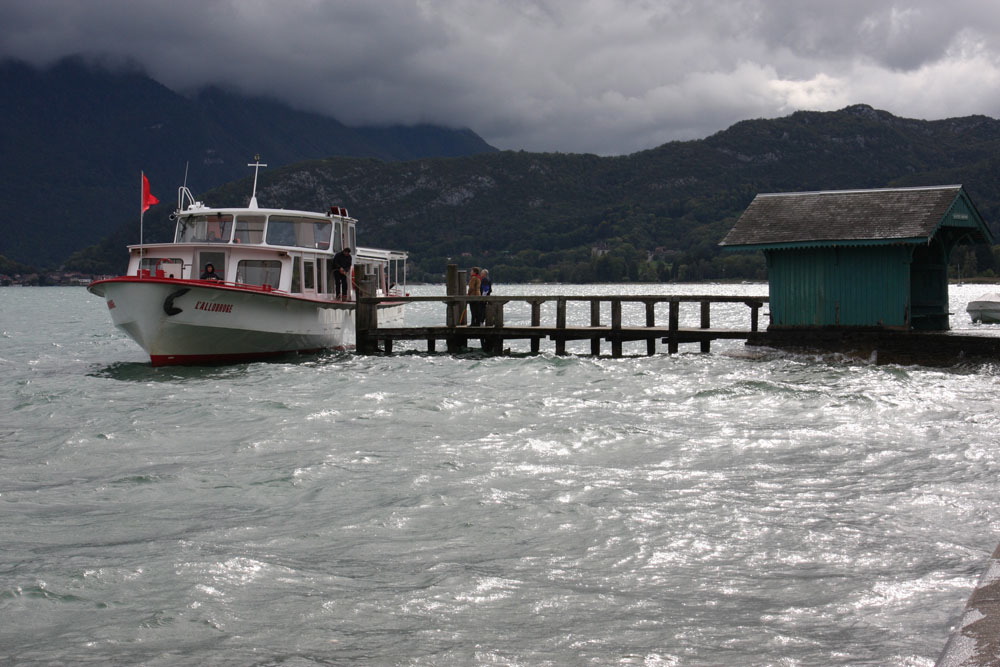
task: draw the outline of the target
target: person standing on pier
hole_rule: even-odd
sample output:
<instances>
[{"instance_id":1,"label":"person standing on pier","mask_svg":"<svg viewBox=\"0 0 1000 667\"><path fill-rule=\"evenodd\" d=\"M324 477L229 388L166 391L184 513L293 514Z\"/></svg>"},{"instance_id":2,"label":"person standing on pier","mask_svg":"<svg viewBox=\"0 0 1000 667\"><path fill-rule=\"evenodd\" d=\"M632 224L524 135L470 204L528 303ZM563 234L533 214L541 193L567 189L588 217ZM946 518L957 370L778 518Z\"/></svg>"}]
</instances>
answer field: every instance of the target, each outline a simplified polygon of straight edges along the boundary
<instances>
[{"instance_id":1,"label":"person standing on pier","mask_svg":"<svg viewBox=\"0 0 1000 667\"><path fill-rule=\"evenodd\" d=\"M490 295L492 291L492 284L488 270L484 268L480 272L481 285L480 290L481 295L486 296Z\"/></svg>"},{"instance_id":2,"label":"person standing on pier","mask_svg":"<svg viewBox=\"0 0 1000 667\"><path fill-rule=\"evenodd\" d=\"M480 273L480 293L484 296L489 296L492 291L492 284L488 270L484 268ZM481 303L476 305L478 305L480 309L480 323L486 325L486 317L487 303Z\"/></svg>"},{"instance_id":3,"label":"person standing on pier","mask_svg":"<svg viewBox=\"0 0 1000 667\"><path fill-rule=\"evenodd\" d=\"M478 267L472 267L470 277L468 283L467 295L474 296L481 296L481 284L480 271ZM484 312L484 304L476 303L470 303L471 319L471 326L481 326Z\"/></svg>"}]
</instances>

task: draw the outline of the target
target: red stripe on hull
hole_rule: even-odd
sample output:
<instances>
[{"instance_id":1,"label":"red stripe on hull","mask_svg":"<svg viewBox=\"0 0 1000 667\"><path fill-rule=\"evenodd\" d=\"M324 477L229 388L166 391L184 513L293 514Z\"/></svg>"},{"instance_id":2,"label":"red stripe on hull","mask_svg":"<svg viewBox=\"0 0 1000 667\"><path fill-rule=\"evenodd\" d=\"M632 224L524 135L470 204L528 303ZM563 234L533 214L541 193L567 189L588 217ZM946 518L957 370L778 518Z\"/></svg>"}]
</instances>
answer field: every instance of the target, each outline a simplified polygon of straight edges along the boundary
<instances>
[{"instance_id":1,"label":"red stripe on hull","mask_svg":"<svg viewBox=\"0 0 1000 667\"><path fill-rule=\"evenodd\" d=\"M155 367L178 365L218 365L274 359L294 355L308 355L317 354L325 350L317 347L317 349L282 351L278 352L266 352L223 354L168 355L150 355L151 365Z\"/></svg>"}]
</instances>

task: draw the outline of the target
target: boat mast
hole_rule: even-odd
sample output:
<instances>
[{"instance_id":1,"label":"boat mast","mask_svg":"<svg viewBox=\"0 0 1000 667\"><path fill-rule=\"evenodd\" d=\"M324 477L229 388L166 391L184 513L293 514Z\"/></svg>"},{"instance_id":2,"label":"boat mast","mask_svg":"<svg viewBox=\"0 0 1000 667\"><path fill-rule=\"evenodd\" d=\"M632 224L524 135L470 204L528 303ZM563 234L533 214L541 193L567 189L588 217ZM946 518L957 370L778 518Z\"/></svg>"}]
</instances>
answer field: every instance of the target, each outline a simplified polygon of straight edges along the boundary
<instances>
[{"instance_id":1,"label":"boat mast","mask_svg":"<svg viewBox=\"0 0 1000 667\"><path fill-rule=\"evenodd\" d=\"M248 167L254 167L255 169L252 195L249 203L248 208L254 209L258 208L256 197L256 191L259 167L267 167L267 164L259 163L260 157L258 153L255 157L255 163L248 164Z\"/></svg>"}]
</instances>

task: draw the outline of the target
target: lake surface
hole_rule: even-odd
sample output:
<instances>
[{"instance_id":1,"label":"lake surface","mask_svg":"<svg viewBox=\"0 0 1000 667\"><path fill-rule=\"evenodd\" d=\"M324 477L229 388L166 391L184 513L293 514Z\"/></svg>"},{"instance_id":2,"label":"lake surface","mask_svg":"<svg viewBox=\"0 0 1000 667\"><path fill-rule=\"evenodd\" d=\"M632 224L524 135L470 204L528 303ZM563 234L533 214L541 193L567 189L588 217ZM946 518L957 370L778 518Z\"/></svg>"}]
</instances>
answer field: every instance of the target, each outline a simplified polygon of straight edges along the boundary
<instances>
[{"instance_id":1,"label":"lake surface","mask_svg":"<svg viewBox=\"0 0 1000 667\"><path fill-rule=\"evenodd\" d=\"M555 357L546 341L539 356L524 355L513 340L511 357L427 355L421 342L390 357L341 354L211 368L151 368L140 349L111 326L103 301L79 288L4 288L0 298L0 663L22 665L480 665L933 665L998 539L1000 483L998 366L961 366L945 369L873 365L832 356L800 356L745 349L741 342L714 342L711 355L683 345L680 354L621 358ZM766 294L766 285L600 286L507 286L498 282L495 294L617 293ZM951 287L953 324L967 329L964 305L987 288ZM713 310L713 326L745 326L749 310L740 304ZM442 323L441 305L416 304L407 317L413 322ZM418 286L413 294L443 294L442 286ZM697 323L696 303L681 314ZM528 317L511 310L507 323Z\"/></svg>"}]
</instances>

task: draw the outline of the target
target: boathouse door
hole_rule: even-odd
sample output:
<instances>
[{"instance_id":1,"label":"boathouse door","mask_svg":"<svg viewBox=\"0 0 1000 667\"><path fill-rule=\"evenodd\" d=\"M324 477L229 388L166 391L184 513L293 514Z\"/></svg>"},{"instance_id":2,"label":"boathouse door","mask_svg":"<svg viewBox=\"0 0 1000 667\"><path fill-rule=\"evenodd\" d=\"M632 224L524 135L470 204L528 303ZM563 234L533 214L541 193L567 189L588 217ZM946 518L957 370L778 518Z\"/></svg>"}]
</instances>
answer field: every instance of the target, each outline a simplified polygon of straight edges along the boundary
<instances>
[{"instance_id":1,"label":"boathouse door","mask_svg":"<svg viewBox=\"0 0 1000 667\"><path fill-rule=\"evenodd\" d=\"M912 256L910 272L910 323L912 329L937 331L949 329L947 266L947 254L940 239L935 237L929 244L916 246Z\"/></svg>"}]
</instances>

